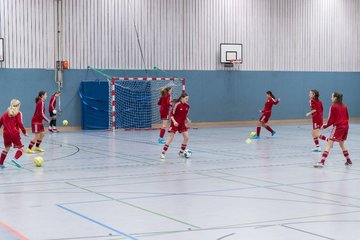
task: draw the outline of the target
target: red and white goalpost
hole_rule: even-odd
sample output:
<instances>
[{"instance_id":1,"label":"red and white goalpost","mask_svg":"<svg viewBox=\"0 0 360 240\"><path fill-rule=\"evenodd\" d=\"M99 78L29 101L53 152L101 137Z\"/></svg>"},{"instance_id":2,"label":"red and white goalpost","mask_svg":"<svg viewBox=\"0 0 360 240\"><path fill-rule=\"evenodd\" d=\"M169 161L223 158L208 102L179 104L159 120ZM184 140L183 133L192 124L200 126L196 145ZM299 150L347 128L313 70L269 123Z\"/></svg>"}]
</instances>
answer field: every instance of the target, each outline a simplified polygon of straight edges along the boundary
<instances>
[{"instance_id":1,"label":"red and white goalpost","mask_svg":"<svg viewBox=\"0 0 360 240\"><path fill-rule=\"evenodd\" d=\"M172 99L178 98L181 94L185 92L185 78L169 78L161 77L157 78L149 77L136 77L132 78L128 77L114 77L109 82L110 86L109 87L109 127L114 131L119 128L132 129L136 129L153 128L153 125L161 123L159 112L159 107L157 103L160 93L161 88L172 86L172 93L171 95Z\"/></svg>"}]
</instances>

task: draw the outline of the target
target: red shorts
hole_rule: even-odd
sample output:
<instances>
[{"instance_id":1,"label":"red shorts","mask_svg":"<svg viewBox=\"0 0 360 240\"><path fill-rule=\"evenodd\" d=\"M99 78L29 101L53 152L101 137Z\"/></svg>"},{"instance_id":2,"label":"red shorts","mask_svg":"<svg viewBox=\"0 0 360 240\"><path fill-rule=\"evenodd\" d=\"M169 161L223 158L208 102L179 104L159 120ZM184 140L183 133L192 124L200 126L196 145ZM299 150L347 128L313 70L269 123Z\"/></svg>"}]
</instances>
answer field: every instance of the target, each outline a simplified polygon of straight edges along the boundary
<instances>
[{"instance_id":1,"label":"red shorts","mask_svg":"<svg viewBox=\"0 0 360 240\"><path fill-rule=\"evenodd\" d=\"M175 127L172 121L168 131L170 133L175 133L177 132L182 133L188 131L188 129L184 123L183 124L179 124L176 128L176 125Z\"/></svg>"},{"instance_id":2,"label":"red shorts","mask_svg":"<svg viewBox=\"0 0 360 240\"><path fill-rule=\"evenodd\" d=\"M312 125L314 130L316 129L320 129L323 124L323 119L321 119L313 118L312 120L313 124Z\"/></svg>"},{"instance_id":3,"label":"red shorts","mask_svg":"<svg viewBox=\"0 0 360 240\"><path fill-rule=\"evenodd\" d=\"M15 148L20 148L24 146L21 141L20 133L19 135L16 135L8 134L4 132L3 138L4 140L4 145L5 147L9 147L13 146Z\"/></svg>"},{"instance_id":4,"label":"red shorts","mask_svg":"<svg viewBox=\"0 0 360 240\"><path fill-rule=\"evenodd\" d=\"M162 112L160 110L160 114L161 120L168 120L168 111Z\"/></svg>"},{"instance_id":5,"label":"red shorts","mask_svg":"<svg viewBox=\"0 0 360 240\"><path fill-rule=\"evenodd\" d=\"M44 132L44 125L41 123L33 123L31 124L32 128L32 133L40 133Z\"/></svg>"},{"instance_id":6,"label":"red shorts","mask_svg":"<svg viewBox=\"0 0 360 240\"><path fill-rule=\"evenodd\" d=\"M334 126L331 132L329 139L333 141L338 142L345 141L347 138L349 127L344 127Z\"/></svg>"},{"instance_id":7,"label":"red shorts","mask_svg":"<svg viewBox=\"0 0 360 240\"><path fill-rule=\"evenodd\" d=\"M265 124L269 121L271 114L272 113L263 113L259 119L259 122L261 122Z\"/></svg>"}]
</instances>

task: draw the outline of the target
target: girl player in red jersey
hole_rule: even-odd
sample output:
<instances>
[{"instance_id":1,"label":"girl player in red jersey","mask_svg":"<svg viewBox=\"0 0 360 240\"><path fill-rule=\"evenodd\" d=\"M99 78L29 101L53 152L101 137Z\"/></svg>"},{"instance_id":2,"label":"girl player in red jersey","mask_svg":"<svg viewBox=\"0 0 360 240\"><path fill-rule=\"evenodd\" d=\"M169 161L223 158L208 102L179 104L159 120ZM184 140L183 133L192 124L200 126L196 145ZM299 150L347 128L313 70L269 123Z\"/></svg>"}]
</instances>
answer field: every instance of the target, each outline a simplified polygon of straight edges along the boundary
<instances>
[{"instance_id":1,"label":"girl player in red jersey","mask_svg":"<svg viewBox=\"0 0 360 240\"><path fill-rule=\"evenodd\" d=\"M36 143L35 151L41 152L45 152L44 151L40 146L41 142L45 135L44 134L44 126L42 122L44 119L47 123L51 121L45 116L45 105L44 101L45 101L47 97L47 93L44 91L40 91L38 95L35 100L36 104L36 108L31 122L32 130L32 131L35 135L35 136L31 141L28 147L26 152L29 153L35 153L32 149L32 148Z\"/></svg>"},{"instance_id":2,"label":"girl player in red jersey","mask_svg":"<svg viewBox=\"0 0 360 240\"><path fill-rule=\"evenodd\" d=\"M310 112L306 113L306 116L312 116L312 121L313 125L312 136L315 144L315 148L311 150L314 152L321 152L321 149L319 143L319 138L323 140L327 141L327 138L323 135L321 135L319 130L323 124L323 105L321 101L319 99L319 93L317 90L313 89L314 90L310 90L309 94L310 100L309 102L311 110Z\"/></svg>"},{"instance_id":3,"label":"girl player in red jersey","mask_svg":"<svg viewBox=\"0 0 360 240\"><path fill-rule=\"evenodd\" d=\"M20 169L21 165L17 160L22 156L23 152L23 146L20 135L20 129L23 134L27 136L22 120L22 113L19 111L20 107L20 101L16 99L12 99L8 111L3 114L0 119L0 127L4 126L3 134L4 144L5 149L2 151L0 159L0 169L5 168L4 163L11 146L18 149L15 154L14 158L11 162Z\"/></svg>"},{"instance_id":4,"label":"girl player in red jersey","mask_svg":"<svg viewBox=\"0 0 360 240\"><path fill-rule=\"evenodd\" d=\"M171 106L171 97L172 87L168 86L161 89L160 92L161 96L158 101L158 105L160 106L160 110L159 110L162 121L162 127L160 130L160 135L158 141L161 144L165 143L164 137L167 125L168 120L169 110Z\"/></svg>"},{"instance_id":5,"label":"girl player in red jersey","mask_svg":"<svg viewBox=\"0 0 360 240\"><path fill-rule=\"evenodd\" d=\"M57 132L56 123L57 116L56 105L56 97L58 97L62 94L61 93L60 91L55 91L57 92L54 92L50 99L49 108L49 113L51 118L49 126L49 131L52 132Z\"/></svg>"},{"instance_id":6,"label":"girl player in red jersey","mask_svg":"<svg viewBox=\"0 0 360 240\"><path fill-rule=\"evenodd\" d=\"M325 150L322 155L321 161L315 164L314 167L323 167L326 159L332 146L334 142L338 142L343 152L343 154L346 159L345 166L351 166L352 162L350 159L348 151L344 144L347 138L349 127L349 118L348 111L346 105L342 102L343 98L342 94L337 92L333 92L331 97L332 105L329 112L329 117L327 123L320 128L325 129L328 127L334 125L332 130Z\"/></svg>"},{"instance_id":7,"label":"girl player in red jersey","mask_svg":"<svg viewBox=\"0 0 360 240\"><path fill-rule=\"evenodd\" d=\"M189 139L188 126L189 126L191 122L189 118L188 117L188 113L190 106L188 103L189 97L186 93L183 93L175 102L175 103L170 114L171 120L171 124L168 131L169 135L164 145L163 150L160 156L161 159L165 159L165 154L168 149L171 142L173 141L174 135L177 132L182 133L183 137L183 140L179 154L179 156L183 156L183 154L186 148Z\"/></svg>"},{"instance_id":8,"label":"girl player in red jersey","mask_svg":"<svg viewBox=\"0 0 360 240\"><path fill-rule=\"evenodd\" d=\"M271 127L267 125L267 123L269 120L271 115L272 107L273 105L277 105L280 101L280 99L276 99L272 92L271 91L267 91L266 94L267 102L266 100L264 108L263 110L259 110L259 112L263 113L259 119L258 123L257 124L256 135L251 137L253 139L259 139L260 137L260 135L261 127L267 128L266 129L271 133L272 137L276 133Z\"/></svg>"}]
</instances>

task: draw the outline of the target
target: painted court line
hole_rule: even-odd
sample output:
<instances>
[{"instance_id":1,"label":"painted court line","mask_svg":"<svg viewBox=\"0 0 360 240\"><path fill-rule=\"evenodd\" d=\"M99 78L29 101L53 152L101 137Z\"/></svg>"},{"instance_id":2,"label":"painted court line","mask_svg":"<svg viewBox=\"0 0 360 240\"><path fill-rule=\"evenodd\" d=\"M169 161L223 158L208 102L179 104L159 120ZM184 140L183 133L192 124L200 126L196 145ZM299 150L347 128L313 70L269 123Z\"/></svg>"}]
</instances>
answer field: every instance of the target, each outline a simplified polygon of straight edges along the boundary
<instances>
[{"instance_id":1,"label":"painted court line","mask_svg":"<svg viewBox=\"0 0 360 240\"><path fill-rule=\"evenodd\" d=\"M127 238L127 239L134 240L138 240L138 239L127 234L121 231L106 225L100 222L86 216L75 211L58 204L55 206L57 206L63 209L80 217L90 221L100 226L117 233Z\"/></svg>"},{"instance_id":2,"label":"painted court line","mask_svg":"<svg viewBox=\"0 0 360 240\"><path fill-rule=\"evenodd\" d=\"M15 236L19 239L22 240L29 240L29 239L18 232L16 230L5 224L0 221L0 227L2 227L13 234Z\"/></svg>"}]
</instances>

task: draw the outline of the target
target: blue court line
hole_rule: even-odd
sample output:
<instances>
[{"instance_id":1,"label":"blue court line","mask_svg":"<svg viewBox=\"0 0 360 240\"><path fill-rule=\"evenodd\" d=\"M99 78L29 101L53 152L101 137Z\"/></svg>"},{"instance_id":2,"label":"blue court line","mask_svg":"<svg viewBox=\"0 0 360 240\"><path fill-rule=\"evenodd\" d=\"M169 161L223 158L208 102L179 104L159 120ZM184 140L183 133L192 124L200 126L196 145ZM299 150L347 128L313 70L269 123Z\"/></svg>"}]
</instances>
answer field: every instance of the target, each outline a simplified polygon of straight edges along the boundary
<instances>
[{"instance_id":1,"label":"blue court line","mask_svg":"<svg viewBox=\"0 0 360 240\"><path fill-rule=\"evenodd\" d=\"M55 205L63 209L80 217L90 221L100 226L110 230L119 234L127 238L128 239L134 240L138 240L138 239L127 234L123 232L106 225L100 222L86 216L75 211L65 207L59 204L57 204Z\"/></svg>"}]
</instances>

